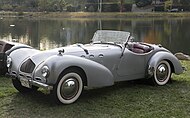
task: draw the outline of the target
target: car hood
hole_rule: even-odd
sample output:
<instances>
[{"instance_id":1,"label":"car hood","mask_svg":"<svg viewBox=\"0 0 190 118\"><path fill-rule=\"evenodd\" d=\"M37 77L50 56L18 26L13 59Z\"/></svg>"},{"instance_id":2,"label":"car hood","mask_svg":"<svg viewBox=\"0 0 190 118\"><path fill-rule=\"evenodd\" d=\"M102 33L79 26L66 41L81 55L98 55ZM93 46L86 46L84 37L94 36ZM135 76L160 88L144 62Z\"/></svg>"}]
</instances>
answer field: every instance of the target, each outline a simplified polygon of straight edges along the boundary
<instances>
[{"instance_id":1,"label":"car hood","mask_svg":"<svg viewBox=\"0 0 190 118\"><path fill-rule=\"evenodd\" d=\"M49 57L53 55L59 55L59 50L64 50L64 52L60 54L65 55L83 56L84 54L84 56L89 55L83 50L85 49L89 52L87 53L92 53L96 51L100 52L101 51L109 50L111 48L119 48L115 46L104 45L100 45L96 44L97 45L92 44L82 45L81 43L80 47L78 44L73 44L75 45L65 46L67 47L56 48L51 50L43 51L39 51L39 52L34 54L29 57L33 62L37 65L41 63L47 59Z\"/></svg>"}]
</instances>

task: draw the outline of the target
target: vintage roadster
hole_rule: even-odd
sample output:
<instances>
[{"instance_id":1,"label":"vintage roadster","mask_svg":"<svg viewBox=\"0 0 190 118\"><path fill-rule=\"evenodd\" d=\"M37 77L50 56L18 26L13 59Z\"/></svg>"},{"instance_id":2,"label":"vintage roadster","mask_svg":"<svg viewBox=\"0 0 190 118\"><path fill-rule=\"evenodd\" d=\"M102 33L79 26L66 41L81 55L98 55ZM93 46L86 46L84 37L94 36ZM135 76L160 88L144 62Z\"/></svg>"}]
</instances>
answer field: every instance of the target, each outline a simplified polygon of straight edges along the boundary
<instances>
[{"instance_id":1,"label":"vintage roadster","mask_svg":"<svg viewBox=\"0 0 190 118\"><path fill-rule=\"evenodd\" d=\"M14 51L7 57L7 65L9 74L14 77L12 80L13 85L18 91L23 92L28 92L37 90L40 87L50 90L52 95L55 99L57 101L64 104L70 104L76 101L80 96L84 86L91 87L89 88L98 87L102 87L114 85L115 82L132 80L144 78L147 79L152 79L154 84L159 85L165 85L170 79L172 73L179 74L183 72L182 66L179 61L171 52L164 48L160 45L149 44L140 42L132 42L131 39L132 37L129 32L119 31L102 30L98 30L94 35L91 44L76 44L68 46L45 51L37 50L33 48L21 48Z\"/></svg>"}]
</instances>

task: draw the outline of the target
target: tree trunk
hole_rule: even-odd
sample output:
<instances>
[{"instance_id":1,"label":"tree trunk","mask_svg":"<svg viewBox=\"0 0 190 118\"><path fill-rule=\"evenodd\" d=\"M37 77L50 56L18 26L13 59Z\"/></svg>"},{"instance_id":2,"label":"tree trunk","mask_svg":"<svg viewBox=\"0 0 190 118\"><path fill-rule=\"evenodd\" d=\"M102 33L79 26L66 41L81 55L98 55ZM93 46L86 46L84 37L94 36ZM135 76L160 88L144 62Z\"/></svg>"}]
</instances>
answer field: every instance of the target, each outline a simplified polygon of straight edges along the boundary
<instances>
[{"instance_id":1,"label":"tree trunk","mask_svg":"<svg viewBox=\"0 0 190 118\"><path fill-rule=\"evenodd\" d=\"M98 0L98 11L101 12L102 12L102 0Z\"/></svg>"},{"instance_id":2,"label":"tree trunk","mask_svg":"<svg viewBox=\"0 0 190 118\"><path fill-rule=\"evenodd\" d=\"M120 12L123 12L123 6L124 0L120 0Z\"/></svg>"}]
</instances>

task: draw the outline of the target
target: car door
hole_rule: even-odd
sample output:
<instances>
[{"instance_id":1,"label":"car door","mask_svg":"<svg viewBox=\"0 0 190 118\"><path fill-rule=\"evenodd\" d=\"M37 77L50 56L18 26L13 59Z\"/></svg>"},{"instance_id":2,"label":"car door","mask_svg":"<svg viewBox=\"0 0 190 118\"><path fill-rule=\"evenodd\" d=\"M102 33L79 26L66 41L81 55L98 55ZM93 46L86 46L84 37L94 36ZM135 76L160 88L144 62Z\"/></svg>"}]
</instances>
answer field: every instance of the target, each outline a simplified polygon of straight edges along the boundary
<instances>
[{"instance_id":1,"label":"car door","mask_svg":"<svg viewBox=\"0 0 190 118\"><path fill-rule=\"evenodd\" d=\"M121 79L125 79L128 80L140 78L144 77L145 73L145 54L135 53L131 51L126 48L123 56L120 61L119 65L118 66L117 73L120 77L124 77Z\"/></svg>"}]
</instances>

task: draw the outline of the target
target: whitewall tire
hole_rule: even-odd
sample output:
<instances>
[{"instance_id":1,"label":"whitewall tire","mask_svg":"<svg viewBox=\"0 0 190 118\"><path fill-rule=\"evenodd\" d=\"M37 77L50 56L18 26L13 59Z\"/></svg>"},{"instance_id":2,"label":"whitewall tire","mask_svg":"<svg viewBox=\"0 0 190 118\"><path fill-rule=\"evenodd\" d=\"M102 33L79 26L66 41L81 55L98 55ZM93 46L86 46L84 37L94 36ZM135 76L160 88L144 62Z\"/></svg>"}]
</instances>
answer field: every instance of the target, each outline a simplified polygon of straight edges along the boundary
<instances>
[{"instance_id":1,"label":"whitewall tire","mask_svg":"<svg viewBox=\"0 0 190 118\"><path fill-rule=\"evenodd\" d=\"M169 63L167 61L163 60L159 62L156 67L154 71L153 80L156 85L160 85L161 86L167 84L170 79L171 75L171 67Z\"/></svg>"},{"instance_id":2,"label":"whitewall tire","mask_svg":"<svg viewBox=\"0 0 190 118\"><path fill-rule=\"evenodd\" d=\"M83 88L83 84L82 77L79 73L75 72L69 72L65 74L59 79L59 81L54 89L56 89L56 91L54 91L56 95L56 97L58 100L60 102L64 104L69 104L73 103L78 99L82 92Z\"/></svg>"}]
</instances>

